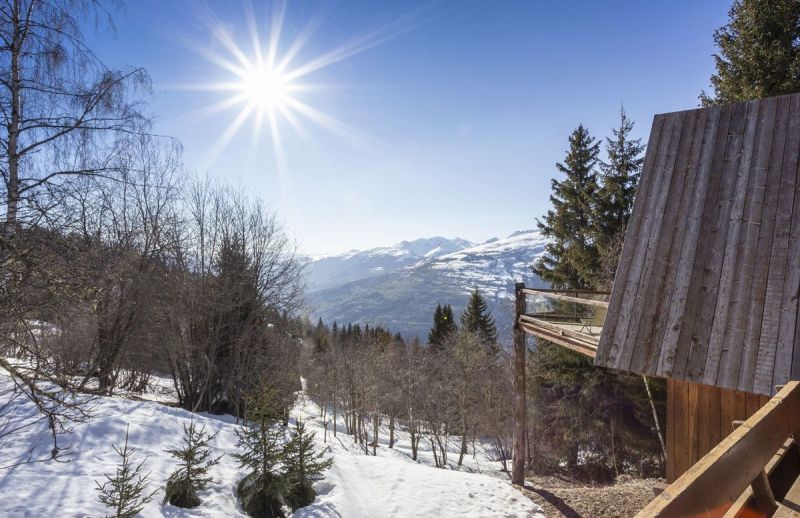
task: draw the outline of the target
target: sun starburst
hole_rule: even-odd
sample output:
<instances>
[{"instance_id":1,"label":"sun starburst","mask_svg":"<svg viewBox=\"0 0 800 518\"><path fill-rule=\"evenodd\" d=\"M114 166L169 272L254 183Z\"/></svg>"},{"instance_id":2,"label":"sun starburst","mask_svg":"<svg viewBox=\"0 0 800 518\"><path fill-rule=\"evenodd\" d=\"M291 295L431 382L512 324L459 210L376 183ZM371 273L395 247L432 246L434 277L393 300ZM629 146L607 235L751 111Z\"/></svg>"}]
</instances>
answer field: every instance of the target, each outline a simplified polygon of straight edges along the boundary
<instances>
[{"instance_id":1,"label":"sun starburst","mask_svg":"<svg viewBox=\"0 0 800 518\"><path fill-rule=\"evenodd\" d=\"M301 93L325 88L306 81L313 73L353 56L415 27L416 12L402 16L374 31L353 39L342 45L301 63L300 55L313 36L318 20L313 20L287 44L282 43L287 5L285 1L277 1L270 15L259 17L251 4L245 4L245 17L250 41L244 46L207 10L204 19L218 45L191 45L192 49L231 76L225 81L189 85L189 88L214 91L223 94L223 98L195 114L203 117L227 111L235 115L210 149L212 161L238 135L248 121L252 122L251 142L259 145L264 131L269 133L279 173L285 168L282 129L286 124L300 134L305 133L302 121L310 121L353 142L374 144L371 138L301 99Z\"/></svg>"}]
</instances>

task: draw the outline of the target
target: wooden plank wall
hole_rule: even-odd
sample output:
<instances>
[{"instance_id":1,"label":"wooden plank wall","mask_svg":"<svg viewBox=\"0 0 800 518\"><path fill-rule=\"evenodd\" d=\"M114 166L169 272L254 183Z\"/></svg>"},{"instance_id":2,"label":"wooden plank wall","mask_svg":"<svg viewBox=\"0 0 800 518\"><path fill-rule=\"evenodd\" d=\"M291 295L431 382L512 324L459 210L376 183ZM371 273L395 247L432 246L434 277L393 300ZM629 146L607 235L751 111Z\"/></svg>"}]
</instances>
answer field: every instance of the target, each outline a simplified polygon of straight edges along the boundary
<instances>
[{"instance_id":1,"label":"wooden plank wall","mask_svg":"<svg viewBox=\"0 0 800 518\"><path fill-rule=\"evenodd\" d=\"M732 424L733 420L746 420L769 400L768 396L731 390L689 382L668 379L666 440L667 454L667 479L670 483L675 480L733 431Z\"/></svg>"},{"instance_id":2,"label":"wooden plank wall","mask_svg":"<svg viewBox=\"0 0 800 518\"><path fill-rule=\"evenodd\" d=\"M800 379L800 328L798 322L800 279L800 182L798 178L798 155L800 151L800 93L749 102L657 115L653 123L640 182L612 292L595 363L600 366L768 395L790 379Z\"/></svg>"}]
</instances>

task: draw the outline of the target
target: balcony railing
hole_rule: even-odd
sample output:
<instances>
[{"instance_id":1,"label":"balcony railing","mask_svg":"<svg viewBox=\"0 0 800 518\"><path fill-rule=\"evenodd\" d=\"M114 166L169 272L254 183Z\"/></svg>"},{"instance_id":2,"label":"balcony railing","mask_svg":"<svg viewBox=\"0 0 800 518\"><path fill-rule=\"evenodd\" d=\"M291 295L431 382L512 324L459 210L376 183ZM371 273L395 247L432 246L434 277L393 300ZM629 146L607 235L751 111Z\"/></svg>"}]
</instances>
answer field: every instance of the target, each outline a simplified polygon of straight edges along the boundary
<instances>
[{"instance_id":1,"label":"balcony railing","mask_svg":"<svg viewBox=\"0 0 800 518\"><path fill-rule=\"evenodd\" d=\"M517 324L525 332L592 357L596 354L598 342L607 311L609 293L602 291L541 289L523 288L516 294L523 299L518 301L517 308L524 308L517 316Z\"/></svg>"}]
</instances>

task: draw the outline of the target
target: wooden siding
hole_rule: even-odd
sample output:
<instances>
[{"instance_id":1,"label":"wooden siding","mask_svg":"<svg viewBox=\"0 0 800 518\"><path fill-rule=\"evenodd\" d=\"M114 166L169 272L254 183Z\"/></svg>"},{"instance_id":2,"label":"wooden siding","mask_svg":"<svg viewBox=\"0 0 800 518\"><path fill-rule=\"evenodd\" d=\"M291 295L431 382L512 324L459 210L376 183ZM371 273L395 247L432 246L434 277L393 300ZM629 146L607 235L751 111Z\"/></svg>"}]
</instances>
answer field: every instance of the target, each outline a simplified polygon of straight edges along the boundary
<instances>
[{"instance_id":1,"label":"wooden siding","mask_svg":"<svg viewBox=\"0 0 800 518\"><path fill-rule=\"evenodd\" d=\"M671 483L679 477L730 434L733 430L732 421L744 421L770 400L768 396L747 393L694 383L668 379L667 388L667 444L667 480Z\"/></svg>"},{"instance_id":2,"label":"wooden siding","mask_svg":"<svg viewBox=\"0 0 800 518\"><path fill-rule=\"evenodd\" d=\"M643 169L595 361L600 366L768 395L773 394L776 386L800 377L800 328L797 324L800 283L800 201L797 158L800 151L800 93L755 101L658 115L654 118Z\"/></svg>"}]
</instances>

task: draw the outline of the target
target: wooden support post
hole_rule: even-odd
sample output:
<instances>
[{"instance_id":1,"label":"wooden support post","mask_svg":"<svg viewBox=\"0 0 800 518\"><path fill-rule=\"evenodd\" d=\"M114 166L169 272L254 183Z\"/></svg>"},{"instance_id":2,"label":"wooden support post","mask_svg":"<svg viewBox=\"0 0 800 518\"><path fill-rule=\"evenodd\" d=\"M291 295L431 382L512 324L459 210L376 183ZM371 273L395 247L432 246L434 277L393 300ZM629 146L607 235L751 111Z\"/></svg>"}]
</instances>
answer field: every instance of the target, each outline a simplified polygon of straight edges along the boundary
<instances>
[{"instance_id":1,"label":"wooden support post","mask_svg":"<svg viewBox=\"0 0 800 518\"><path fill-rule=\"evenodd\" d=\"M516 312L513 335L514 339L514 415L512 457L512 484L524 486L524 477L527 433L526 429L527 415L525 358L526 354L526 335L519 323L519 317L526 311L526 297L523 283L517 283L515 287L516 303Z\"/></svg>"},{"instance_id":2,"label":"wooden support post","mask_svg":"<svg viewBox=\"0 0 800 518\"><path fill-rule=\"evenodd\" d=\"M775 499L766 471L762 469L760 473L755 477L751 483L751 487L753 494L753 506L752 510L764 515L765 516L770 516L778 509L778 505ZM737 419L732 422L734 431L745 422Z\"/></svg>"}]
</instances>

